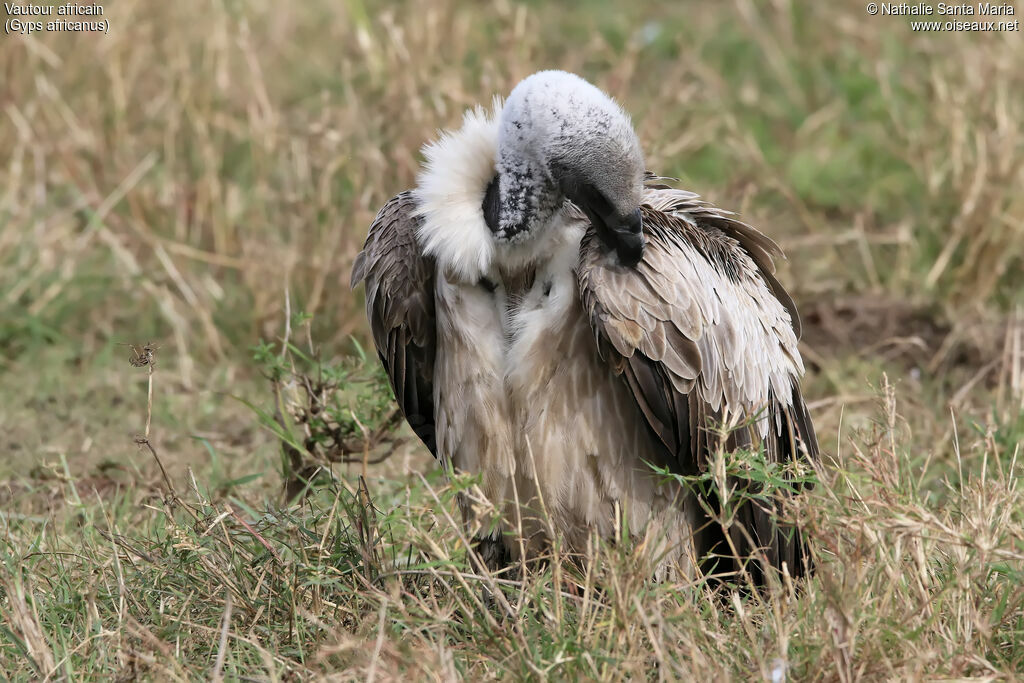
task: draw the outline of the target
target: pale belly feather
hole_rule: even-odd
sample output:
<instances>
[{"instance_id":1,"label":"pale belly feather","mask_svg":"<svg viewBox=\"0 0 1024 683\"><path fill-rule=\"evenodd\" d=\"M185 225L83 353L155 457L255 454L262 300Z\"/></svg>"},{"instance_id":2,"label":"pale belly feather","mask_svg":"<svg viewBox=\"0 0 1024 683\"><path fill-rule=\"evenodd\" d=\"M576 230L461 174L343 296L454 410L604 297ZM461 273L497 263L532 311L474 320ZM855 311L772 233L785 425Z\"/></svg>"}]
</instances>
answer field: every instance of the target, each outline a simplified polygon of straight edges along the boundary
<instances>
[{"instance_id":1,"label":"pale belly feather","mask_svg":"<svg viewBox=\"0 0 1024 683\"><path fill-rule=\"evenodd\" d=\"M585 552L591 534L607 539L617 538L624 528L659 557L659 573L675 565L689 575L693 565L691 535L697 518L695 501L677 485L652 472L647 463L659 461L651 435L625 383L599 358L593 333L581 305L573 268L576 246L570 241L547 262L536 264L536 276L527 290L510 298L500 287L494 292L475 284L460 284L439 277L438 296L437 430L442 457L450 458L455 469L481 475L481 491L500 513L504 542L512 558L544 553L554 532L571 552ZM463 505L469 526L486 529L489 522L475 518L479 506Z\"/></svg>"}]
</instances>

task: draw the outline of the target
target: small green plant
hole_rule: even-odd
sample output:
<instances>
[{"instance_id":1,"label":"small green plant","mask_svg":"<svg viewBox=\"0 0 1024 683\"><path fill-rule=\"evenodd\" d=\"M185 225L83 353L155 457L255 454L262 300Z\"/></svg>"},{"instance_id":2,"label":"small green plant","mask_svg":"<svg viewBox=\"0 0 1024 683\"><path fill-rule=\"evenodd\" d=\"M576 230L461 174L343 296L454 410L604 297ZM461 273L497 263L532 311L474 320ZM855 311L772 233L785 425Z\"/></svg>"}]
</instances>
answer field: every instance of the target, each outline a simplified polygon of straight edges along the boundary
<instances>
[{"instance_id":1,"label":"small green plant","mask_svg":"<svg viewBox=\"0 0 1024 683\"><path fill-rule=\"evenodd\" d=\"M812 464L803 459L781 462L771 460L763 447L729 450L725 445L732 430L749 426L749 422L734 427L718 424L709 424L708 428L719 445L710 453L706 463L694 474L682 474L670 467L648 462L648 466L666 481L675 482L692 493L711 524L719 527L726 536L736 532L735 521L757 509L764 510L786 536L797 531L790 507L799 494L818 485L818 477ZM712 562L724 552L727 560L736 562L736 568L744 566L749 558L730 543L709 554L704 570L718 578L741 579L744 572L723 571ZM757 416L748 419L753 422Z\"/></svg>"},{"instance_id":2,"label":"small green plant","mask_svg":"<svg viewBox=\"0 0 1024 683\"><path fill-rule=\"evenodd\" d=\"M361 345L353 339L354 355L327 360L321 358L321 349L312 342L311 328L312 316L301 312L293 316L282 339L276 342L261 341L252 348L253 359L262 374L271 382L274 405L269 411L243 400L257 414L260 424L278 437L282 446L282 472L288 497L297 495L332 463L360 462L366 465L384 461L405 438L394 434L402 416L394 405L384 372L374 358L369 358ZM290 330L305 329L307 341L305 350L290 340Z\"/></svg>"}]
</instances>

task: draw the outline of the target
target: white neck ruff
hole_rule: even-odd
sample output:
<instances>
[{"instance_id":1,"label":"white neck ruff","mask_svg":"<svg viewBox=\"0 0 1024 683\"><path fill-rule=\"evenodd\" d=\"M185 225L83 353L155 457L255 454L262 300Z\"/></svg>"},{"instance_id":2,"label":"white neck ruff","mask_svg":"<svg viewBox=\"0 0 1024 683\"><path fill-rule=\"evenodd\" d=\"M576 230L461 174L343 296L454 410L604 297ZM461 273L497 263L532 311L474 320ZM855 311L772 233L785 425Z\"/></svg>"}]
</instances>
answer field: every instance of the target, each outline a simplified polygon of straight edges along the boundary
<instances>
[{"instance_id":1,"label":"white neck ruff","mask_svg":"<svg viewBox=\"0 0 1024 683\"><path fill-rule=\"evenodd\" d=\"M503 104L501 99L495 96L490 113L479 106L465 113L462 127L455 131L444 131L437 140L424 146L423 151L426 161L413 192L418 202L417 215L424 218L416 234L423 251L435 259L441 271L466 282L476 282L490 269L496 246L494 238L485 220L482 207L487 187L496 174L499 122Z\"/></svg>"}]
</instances>

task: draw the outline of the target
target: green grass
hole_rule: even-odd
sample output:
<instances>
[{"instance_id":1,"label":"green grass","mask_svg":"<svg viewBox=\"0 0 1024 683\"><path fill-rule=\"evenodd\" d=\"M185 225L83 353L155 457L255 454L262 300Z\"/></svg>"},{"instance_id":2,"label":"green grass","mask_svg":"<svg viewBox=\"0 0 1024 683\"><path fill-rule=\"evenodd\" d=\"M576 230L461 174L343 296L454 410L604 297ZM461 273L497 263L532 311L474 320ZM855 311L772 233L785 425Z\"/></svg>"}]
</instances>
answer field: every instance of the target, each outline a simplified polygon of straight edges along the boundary
<instances>
[{"instance_id":1,"label":"green grass","mask_svg":"<svg viewBox=\"0 0 1024 683\"><path fill-rule=\"evenodd\" d=\"M1018 489L1024 436L1024 134L1024 48L1018 34L912 33L905 17L868 17L861 2L581 3L329 2L107 3L110 35L0 36L0 450L0 671L13 678L365 678L750 679L784 670L791 680L1012 676L1024 670L1024 502ZM805 317L806 392L825 453L816 491L789 512L806 526L820 569L805 586L780 585L764 596L676 582L652 583L643 548L594 546L588 575L557 561L515 577L494 577L472 562L451 496L473 481L448 482L406 429L386 430L390 398L377 369L356 350L367 338L361 295L347 289L350 264L379 205L414 182L421 144L475 105L544 66L574 70L604 87L633 114L651 168L750 220L781 242L790 259L779 266ZM304 502L287 502L282 490L301 468L283 455L275 406L318 472ZM172 495L152 454L134 442L146 430L149 374L128 364L128 343L158 342L149 440L168 474ZM320 416L294 380L306 375L329 380Z\"/></svg>"}]
</instances>

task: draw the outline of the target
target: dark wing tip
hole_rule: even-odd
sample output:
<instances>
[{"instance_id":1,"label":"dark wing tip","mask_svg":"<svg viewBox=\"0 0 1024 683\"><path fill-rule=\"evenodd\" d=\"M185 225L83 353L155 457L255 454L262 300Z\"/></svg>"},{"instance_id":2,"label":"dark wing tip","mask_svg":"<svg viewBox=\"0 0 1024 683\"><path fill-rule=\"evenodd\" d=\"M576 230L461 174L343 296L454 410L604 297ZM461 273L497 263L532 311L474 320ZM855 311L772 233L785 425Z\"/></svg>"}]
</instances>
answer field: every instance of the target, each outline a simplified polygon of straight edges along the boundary
<instances>
[{"instance_id":1,"label":"dark wing tip","mask_svg":"<svg viewBox=\"0 0 1024 683\"><path fill-rule=\"evenodd\" d=\"M354 289L366 278L366 256L365 245L364 250L359 252L354 261L350 278L350 289Z\"/></svg>"}]
</instances>

